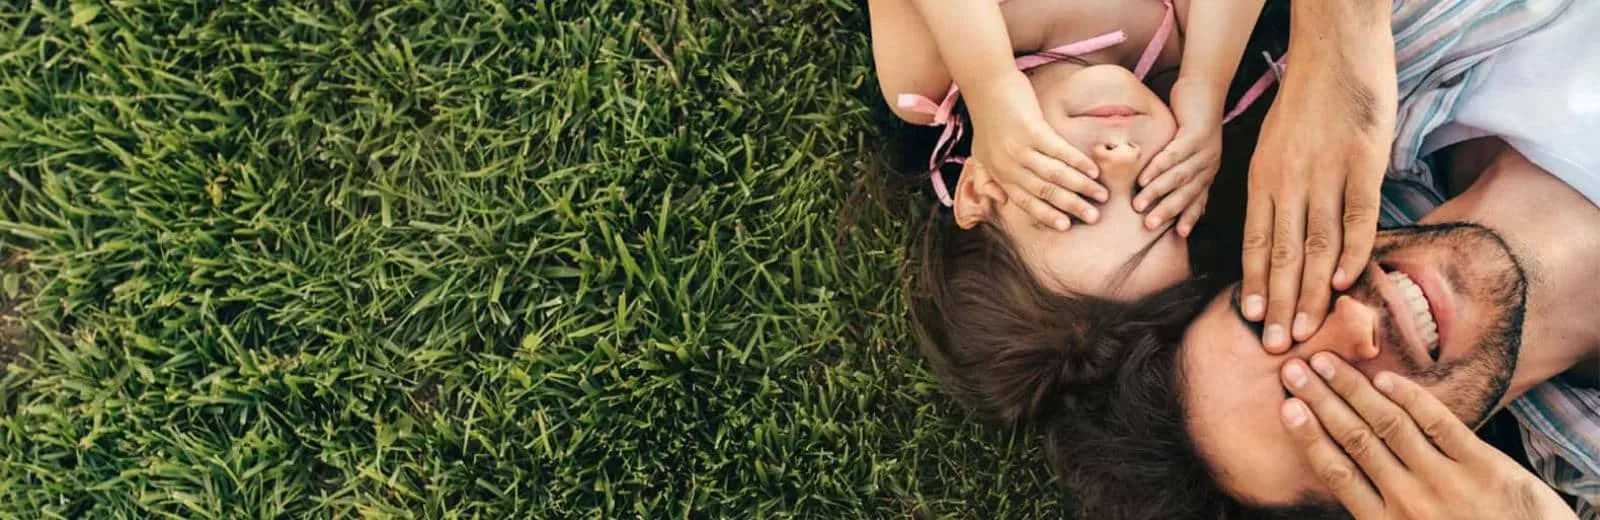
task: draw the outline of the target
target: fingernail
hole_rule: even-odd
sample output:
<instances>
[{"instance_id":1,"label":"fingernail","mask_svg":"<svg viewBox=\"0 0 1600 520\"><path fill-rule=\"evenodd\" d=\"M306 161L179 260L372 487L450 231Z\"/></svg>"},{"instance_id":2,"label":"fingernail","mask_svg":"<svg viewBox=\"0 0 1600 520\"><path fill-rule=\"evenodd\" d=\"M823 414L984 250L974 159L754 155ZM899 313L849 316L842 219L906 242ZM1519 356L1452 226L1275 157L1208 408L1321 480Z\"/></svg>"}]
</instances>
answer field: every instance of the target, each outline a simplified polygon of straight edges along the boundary
<instances>
[{"instance_id":1,"label":"fingernail","mask_svg":"<svg viewBox=\"0 0 1600 520\"><path fill-rule=\"evenodd\" d=\"M1344 286L1347 282L1347 273L1342 267L1335 270L1332 280L1333 286Z\"/></svg>"},{"instance_id":2,"label":"fingernail","mask_svg":"<svg viewBox=\"0 0 1600 520\"><path fill-rule=\"evenodd\" d=\"M1098 211L1093 208L1089 208L1085 213L1085 221L1092 223L1098 220Z\"/></svg>"},{"instance_id":3,"label":"fingernail","mask_svg":"<svg viewBox=\"0 0 1600 520\"><path fill-rule=\"evenodd\" d=\"M1292 387L1297 388L1303 387L1307 381L1307 375L1299 362L1292 361L1284 365L1284 374L1285 378Z\"/></svg>"},{"instance_id":4,"label":"fingernail","mask_svg":"<svg viewBox=\"0 0 1600 520\"><path fill-rule=\"evenodd\" d=\"M1069 225L1068 221L1064 219L1058 219L1055 223L1056 228L1061 231L1066 231Z\"/></svg>"},{"instance_id":5,"label":"fingernail","mask_svg":"<svg viewBox=\"0 0 1600 520\"><path fill-rule=\"evenodd\" d=\"M1309 317L1306 312L1301 312L1296 315L1293 324L1293 333L1294 337L1300 340L1304 340L1310 333L1310 328Z\"/></svg>"},{"instance_id":6,"label":"fingernail","mask_svg":"<svg viewBox=\"0 0 1600 520\"><path fill-rule=\"evenodd\" d=\"M1282 409L1283 417L1287 425L1291 427L1298 427L1304 424L1308 418L1308 411L1303 404L1297 401L1287 401Z\"/></svg>"},{"instance_id":7,"label":"fingernail","mask_svg":"<svg viewBox=\"0 0 1600 520\"><path fill-rule=\"evenodd\" d=\"M1148 204L1142 199L1134 201L1133 207L1137 212L1143 212Z\"/></svg>"},{"instance_id":8,"label":"fingernail","mask_svg":"<svg viewBox=\"0 0 1600 520\"><path fill-rule=\"evenodd\" d=\"M1245 298L1243 311L1250 319L1260 319L1261 315L1264 311L1264 299L1259 295L1250 295Z\"/></svg>"},{"instance_id":9,"label":"fingernail","mask_svg":"<svg viewBox=\"0 0 1600 520\"><path fill-rule=\"evenodd\" d=\"M1311 362L1312 368L1325 379L1331 379L1334 375L1334 367L1327 358L1327 355L1319 355L1312 358Z\"/></svg>"},{"instance_id":10,"label":"fingernail","mask_svg":"<svg viewBox=\"0 0 1600 520\"><path fill-rule=\"evenodd\" d=\"M1270 348L1279 348L1286 345L1287 341L1284 329L1281 325L1274 324L1267 327L1264 336L1264 343Z\"/></svg>"},{"instance_id":11,"label":"fingernail","mask_svg":"<svg viewBox=\"0 0 1600 520\"><path fill-rule=\"evenodd\" d=\"M1393 391L1394 382L1393 380L1394 374L1387 372L1380 372L1373 380L1374 386L1380 391L1387 394Z\"/></svg>"},{"instance_id":12,"label":"fingernail","mask_svg":"<svg viewBox=\"0 0 1600 520\"><path fill-rule=\"evenodd\" d=\"M1107 201L1109 197L1109 193L1103 189L1096 192L1096 197L1097 201L1102 203Z\"/></svg>"}]
</instances>

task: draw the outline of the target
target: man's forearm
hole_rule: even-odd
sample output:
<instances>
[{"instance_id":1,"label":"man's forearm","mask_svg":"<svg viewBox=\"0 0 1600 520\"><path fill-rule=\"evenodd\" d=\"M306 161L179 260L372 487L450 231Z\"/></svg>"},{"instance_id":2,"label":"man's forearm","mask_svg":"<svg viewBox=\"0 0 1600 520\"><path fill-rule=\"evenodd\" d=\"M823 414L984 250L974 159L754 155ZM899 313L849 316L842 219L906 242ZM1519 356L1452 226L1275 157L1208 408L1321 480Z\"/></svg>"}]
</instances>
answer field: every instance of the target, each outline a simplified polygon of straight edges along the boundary
<instances>
[{"instance_id":1,"label":"man's forearm","mask_svg":"<svg viewBox=\"0 0 1600 520\"><path fill-rule=\"evenodd\" d=\"M984 82L1016 72L1010 38L998 3L993 0L913 0L914 4L932 33L944 63L955 83L964 90L979 89Z\"/></svg>"},{"instance_id":2,"label":"man's forearm","mask_svg":"<svg viewBox=\"0 0 1600 520\"><path fill-rule=\"evenodd\" d=\"M1345 102L1350 115L1364 128L1371 128L1381 122L1392 121L1397 102L1396 67L1391 21L1392 2L1385 0L1295 1L1291 6L1291 27L1285 90L1314 83L1337 88L1339 98L1326 101Z\"/></svg>"}]
</instances>

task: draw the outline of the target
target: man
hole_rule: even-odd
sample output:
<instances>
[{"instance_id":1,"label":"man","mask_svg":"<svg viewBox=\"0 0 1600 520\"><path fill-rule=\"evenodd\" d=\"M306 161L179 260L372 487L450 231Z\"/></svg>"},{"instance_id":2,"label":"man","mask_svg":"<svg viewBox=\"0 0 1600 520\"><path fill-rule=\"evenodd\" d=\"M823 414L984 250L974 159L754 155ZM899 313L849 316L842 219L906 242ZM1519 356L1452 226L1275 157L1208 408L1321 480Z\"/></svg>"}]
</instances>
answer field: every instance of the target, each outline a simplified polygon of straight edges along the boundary
<instances>
[{"instance_id":1,"label":"man","mask_svg":"<svg viewBox=\"0 0 1600 520\"><path fill-rule=\"evenodd\" d=\"M1600 4L1579 1L1545 13L1558 17L1490 53L1494 59L1453 69L1445 62L1432 86L1448 91L1403 93L1394 162L1385 191L1384 217L1400 225L1439 199L1450 198L1415 225L1383 231L1374 245L1373 260L1348 291L1329 300L1327 322L1282 354L1262 349L1262 327L1244 316L1236 284L1207 299L1178 346L1132 341L1116 378L1081 415L1046 429L1046 441L1069 485L1078 489L1091 509L1126 516L1179 516L1223 512L1292 518L1342 515L1340 506L1373 518L1407 511L1409 500L1429 489L1417 483L1444 469L1396 463L1391 452L1394 432L1446 428L1444 422L1363 424L1332 404L1331 392L1314 398L1316 384L1294 385L1293 372L1317 382L1306 361L1333 355L1336 374L1374 376L1386 370L1411 378L1465 424L1477 425L1507 405L1521 426L1528 463L1541 478L1569 497L1579 516L1593 519L1600 500L1600 392L1580 388L1597 380L1594 361L1600 354L1600 260L1600 155L1590 143L1600 143L1600 53L1586 32L1600 26ZM1530 504L1538 493L1514 486L1491 486L1430 503ZM1306 441L1320 423L1360 464L1359 473L1326 455L1329 442ZM1522 482L1527 473L1514 465L1486 465L1462 474L1499 482ZM1292 429L1288 412L1304 400L1315 414ZM1375 474L1366 462L1387 457L1393 474ZM1505 519L1507 510L1487 509L1475 513ZM1365 388L1365 378L1357 378L1344 389ZM1329 480L1355 484L1330 489ZM1150 380L1171 385L1151 388Z\"/></svg>"}]
</instances>

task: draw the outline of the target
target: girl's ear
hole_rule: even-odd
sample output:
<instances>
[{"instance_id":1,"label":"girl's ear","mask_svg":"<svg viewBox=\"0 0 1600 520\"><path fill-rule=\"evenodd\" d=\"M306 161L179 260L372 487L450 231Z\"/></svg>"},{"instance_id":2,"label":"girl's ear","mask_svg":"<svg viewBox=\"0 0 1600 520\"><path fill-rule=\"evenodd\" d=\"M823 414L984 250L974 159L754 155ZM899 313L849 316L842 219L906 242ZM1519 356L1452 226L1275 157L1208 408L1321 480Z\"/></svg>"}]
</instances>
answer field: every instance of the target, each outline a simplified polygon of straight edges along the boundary
<instances>
[{"instance_id":1,"label":"girl's ear","mask_svg":"<svg viewBox=\"0 0 1600 520\"><path fill-rule=\"evenodd\" d=\"M952 210L957 224L963 229L971 229L980 223L992 219L999 206L1006 202L1006 194L999 184L975 161L968 161L964 166L953 195L954 203Z\"/></svg>"}]
</instances>

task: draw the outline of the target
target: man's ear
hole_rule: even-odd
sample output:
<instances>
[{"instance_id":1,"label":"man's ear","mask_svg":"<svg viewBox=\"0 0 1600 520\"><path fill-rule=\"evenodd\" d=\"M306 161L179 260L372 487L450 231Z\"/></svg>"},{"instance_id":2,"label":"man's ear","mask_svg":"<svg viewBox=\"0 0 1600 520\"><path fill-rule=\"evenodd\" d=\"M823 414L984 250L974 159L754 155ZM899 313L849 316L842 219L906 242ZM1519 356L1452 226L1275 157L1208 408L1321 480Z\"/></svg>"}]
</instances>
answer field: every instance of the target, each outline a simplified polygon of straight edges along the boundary
<instances>
[{"instance_id":1,"label":"man's ear","mask_svg":"<svg viewBox=\"0 0 1600 520\"><path fill-rule=\"evenodd\" d=\"M991 178L985 170L977 165L976 161L969 161L964 167L953 196L954 204L952 209L957 223L962 229L971 229L980 223L991 219L998 206L1005 203L1005 193L998 183Z\"/></svg>"}]
</instances>

